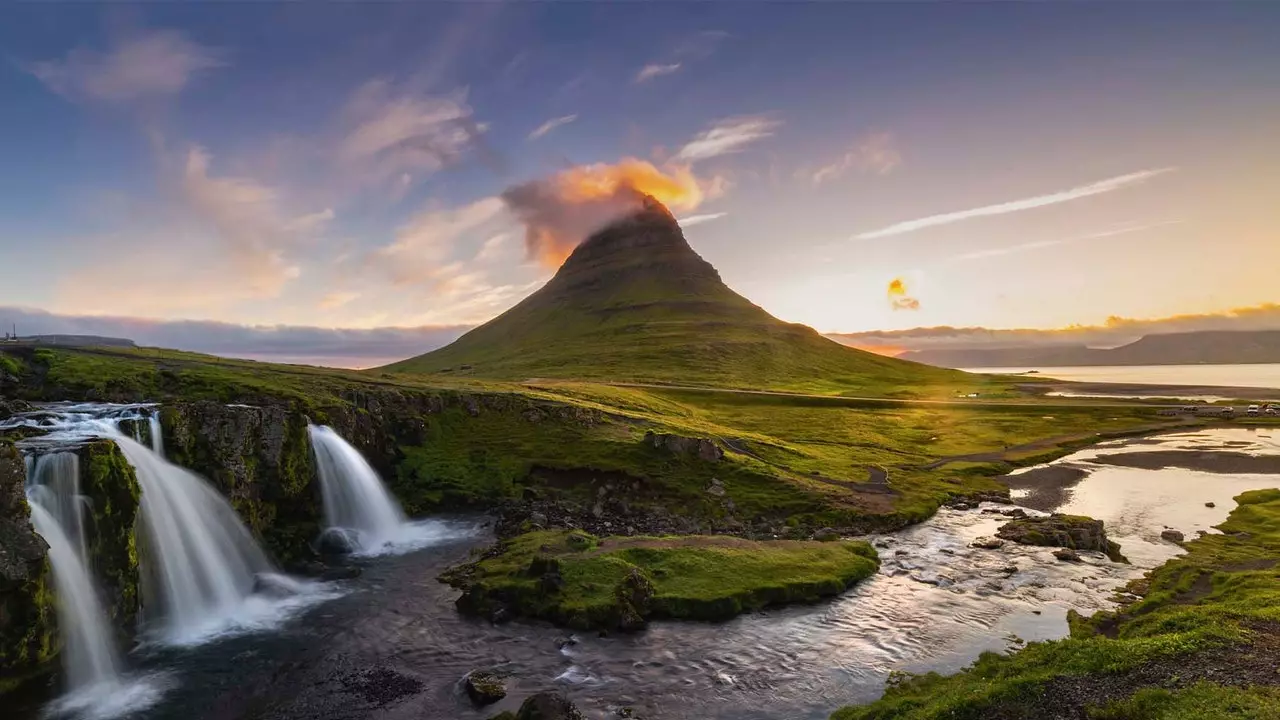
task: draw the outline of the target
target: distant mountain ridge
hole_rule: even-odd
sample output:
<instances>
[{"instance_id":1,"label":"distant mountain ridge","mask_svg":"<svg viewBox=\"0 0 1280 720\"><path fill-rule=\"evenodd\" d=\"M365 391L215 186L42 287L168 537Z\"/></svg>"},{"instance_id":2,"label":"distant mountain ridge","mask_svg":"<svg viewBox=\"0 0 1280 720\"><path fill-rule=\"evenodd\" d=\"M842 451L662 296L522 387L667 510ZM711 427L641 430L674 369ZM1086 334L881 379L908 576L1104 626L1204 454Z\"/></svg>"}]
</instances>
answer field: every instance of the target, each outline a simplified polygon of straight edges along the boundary
<instances>
[{"instance_id":1,"label":"distant mountain ridge","mask_svg":"<svg viewBox=\"0 0 1280 720\"><path fill-rule=\"evenodd\" d=\"M727 287L714 267L689 247L674 216L656 200L645 198L642 209L582 241L549 282L508 311L470 331L449 346L384 368L393 372L458 373L503 380L554 378L729 387L916 394L921 387L973 383L971 376L860 351L832 341L807 326L783 322Z\"/></svg>"},{"instance_id":2,"label":"distant mountain ridge","mask_svg":"<svg viewBox=\"0 0 1280 720\"><path fill-rule=\"evenodd\" d=\"M933 349L903 353L900 358L942 367L1043 367L1125 365L1239 364L1280 363L1280 330L1258 331L1207 331L1148 335L1132 343L1111 349L1094 349L1082 346L1056 347L1022 347L991 349Z\"/></svg>"}]
</instances>

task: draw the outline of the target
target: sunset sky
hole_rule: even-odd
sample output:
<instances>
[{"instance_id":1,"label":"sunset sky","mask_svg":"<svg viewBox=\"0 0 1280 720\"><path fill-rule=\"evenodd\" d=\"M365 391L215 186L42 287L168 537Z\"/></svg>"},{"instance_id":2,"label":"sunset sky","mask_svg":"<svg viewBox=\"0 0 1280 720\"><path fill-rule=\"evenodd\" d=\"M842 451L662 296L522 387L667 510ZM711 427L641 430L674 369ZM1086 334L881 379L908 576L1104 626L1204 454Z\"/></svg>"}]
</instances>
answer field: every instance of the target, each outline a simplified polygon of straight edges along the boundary
<instances>
[{"instance_id":1,"label":"sunset sky","mask_svg":"<svg viewBox=\"0 0 1280 720\"><path fill-rule=\"evenodd\" d=\"M1230 310L1280 299L1280 3L1074 3L387 4L21 5L0 9L0 305L52 313L356 329L447 325L442 337L493 316L536 288L554 270L526 248L524 229L503 192L581 165L643 161L665 176L693 178L701 199L679 209L690 242L734 288L775 315L832 333L942 325L1044 328Z\"/></svg>"}]
</instances>

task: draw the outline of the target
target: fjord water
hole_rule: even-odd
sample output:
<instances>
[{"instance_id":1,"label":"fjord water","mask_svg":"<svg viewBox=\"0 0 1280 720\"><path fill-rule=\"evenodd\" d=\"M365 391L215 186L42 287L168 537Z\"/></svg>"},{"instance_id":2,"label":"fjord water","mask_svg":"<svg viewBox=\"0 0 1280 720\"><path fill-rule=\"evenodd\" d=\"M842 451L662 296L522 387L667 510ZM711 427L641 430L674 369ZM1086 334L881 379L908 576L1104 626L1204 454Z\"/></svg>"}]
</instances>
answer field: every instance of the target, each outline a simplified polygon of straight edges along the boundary
<instances>
[{"instance_id":1,"label":"fjord water","mask_svg":"<svg viewBox=\"0 0 1280 720\"><path fill-rule=\"evenodd\" d=\"M1032 367L980 368L964 368L969 373L1017 374L1035 370L1039 376L1070 381L1160 385L1242 387L1280 389L1280 364L1214 364L1192 365Z\"/></svg>"},{"instance_id":2,"label":"fjord water","mask_svg":"<svg viewBox=\"0 0 1280 720\"><path fill-rule=\"evenodd\" d=\"M406 520L402 511L374 470L358 451L327 426L308 425L308 430L321 484L326 528L345 530L353 534L360 548L365 551L371 551L392 540Z\"/></svg>"}]
</instances>

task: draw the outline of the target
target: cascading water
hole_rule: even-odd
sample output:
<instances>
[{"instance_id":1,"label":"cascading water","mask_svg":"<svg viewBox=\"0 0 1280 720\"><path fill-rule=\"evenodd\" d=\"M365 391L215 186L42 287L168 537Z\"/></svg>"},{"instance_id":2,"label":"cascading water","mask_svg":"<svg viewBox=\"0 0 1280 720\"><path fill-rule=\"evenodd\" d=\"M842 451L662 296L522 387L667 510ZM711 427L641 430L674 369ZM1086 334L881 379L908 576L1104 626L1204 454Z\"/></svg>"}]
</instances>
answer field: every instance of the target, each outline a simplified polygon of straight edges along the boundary
<instances>
[{"instance_id":1,"label":"cascading water","mask_svg":"<svg viewBox=\"0 0 1280 720\"><path fill-rule=\"evenodd\" d=\"M33 493L29 495L32 524L48 545L57 596L59 626L64 642L64 657L69 687L73 694L94 686L119 683L120 662L96 591L76 545L64 531L54 512L44 506L40 494Z\"/></svg>"},{"instance_id":2,"label":"cascading water","mask_svg":"<svg viewBox=\"0 0 1280 720\"><path fill-rule=\"evenodd\" d=\"M406 521L404 514L373 469L358 451L327 426L308 425L308 429L320 479L327 529L345 531L362 552L375 552L389 543L395 543L402 539Z\"/></svg>"},{"instance_id":3,"label":"cascading water","mask_svg":"<svg viewBox=\"0 0 1280 720\"><path fill-rule=\"evenodd\" d=\"M66 671L67 694L50 706L50 714L73 714L91 718L110 718L150 706L160 699L165 684L158 677L128 678L121 675L122 663L97 591L88 571L82 548L67 533L58 516L57 503L51 508L45 504L51 501L60 501L59 492L46 485L34 485L27 488L32 526L49 546L48 554L54 581L59 632L63 642L62 661Z\"/></svg>"},{"instance_id":4,"label":"cascading water","mask_svg":"<svg viewBox=\"0 0 1280 720\"><path fill-rule=\"evenodd\" d=\"M148 419L151 443L151 449L158 455L163 458L165 456L161 424L160 421L159 411L158 410L151 413Z\"/></svg>"},{"instance_id":5,"label":"cascading water","mask_svg":"<svg viewBox=\"0 0 1280 720\"><path fill-rule=\"evenodd\" d=\"M112 437L135 470L142 491L140 518L144 536L149 579L147 611L160 610L161 634L169 641L186 642L235 623L235 617L255 590L258 574L276 572L227 501L195 474L170 463L136 441L118 433Z\"/></svg>"},{"instance_id":6,"label":"cascading water","mask_svg":"<svg viewBox=\"0 0 1280 720\"><path fill-rule=\"evenodd\" d=\"M36 457L29 471L33 483L28 489L28 495L53 517L74 548L81 563L88 567L87 542L84 511L87 500L80 492L79 481L79 458L74 452L55 452Z\"/></svg>"}]
</instances>

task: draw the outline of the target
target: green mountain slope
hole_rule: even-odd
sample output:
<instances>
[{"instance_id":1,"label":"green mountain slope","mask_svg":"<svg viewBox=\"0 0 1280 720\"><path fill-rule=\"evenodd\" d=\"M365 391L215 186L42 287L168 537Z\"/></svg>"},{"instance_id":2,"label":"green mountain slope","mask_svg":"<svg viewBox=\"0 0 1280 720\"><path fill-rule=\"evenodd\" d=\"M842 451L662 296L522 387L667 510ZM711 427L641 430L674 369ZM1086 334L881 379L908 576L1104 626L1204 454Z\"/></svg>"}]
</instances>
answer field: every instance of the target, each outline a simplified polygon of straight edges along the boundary
<instances>
[{"instance_id":1,"label":"green mountain slope","mask_svg":"<svg viewBox=\"0 0 1280 720\"><path fill-rule=\"evenodd\" d=\"M712 266L691 250L672 214L654 200L643 210L591 236L576 249L549 283L514 307L442 349L386 367L387 371L421 373L465 373L479 377L513 380L544 378L792 390L808 392L915 396L937 394L982 383L971 375L884 357L849 348L825 338L807 326L782 322L727 287Z\"/></svg>"}]
</instances>

